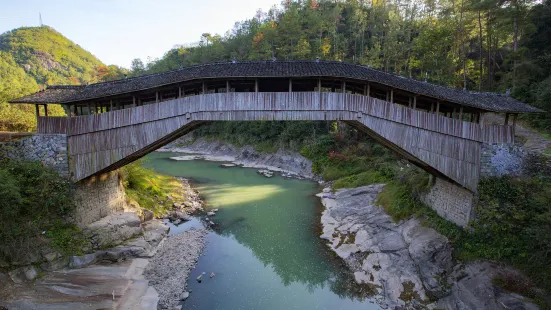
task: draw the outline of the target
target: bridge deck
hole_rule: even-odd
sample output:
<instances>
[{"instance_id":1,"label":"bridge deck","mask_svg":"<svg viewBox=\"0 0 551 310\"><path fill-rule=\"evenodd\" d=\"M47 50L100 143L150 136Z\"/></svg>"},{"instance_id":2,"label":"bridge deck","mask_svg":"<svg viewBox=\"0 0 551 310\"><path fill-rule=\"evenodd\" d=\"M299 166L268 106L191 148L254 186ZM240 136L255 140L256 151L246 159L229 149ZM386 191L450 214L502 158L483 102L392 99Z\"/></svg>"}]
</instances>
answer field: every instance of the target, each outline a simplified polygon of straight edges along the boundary
<instances>
[{"instance_id":1,"label":"bridge deck","mask_svg":"<svg viewBox=\"0 0 551 310\"><path fill-rule=\"evenodd\" d=\"M39 133L66 133L68 137L68 149L73 180L78 181L98 173L118 168L181 136L203 121L231 120L238 121L267 120L343 120L364 128L370 134L381 142L432 173L441 175L475 192L479 176L481 143L513 143L515 127L477 124L414 109L366 96L342 93L306 92L256 92L251 93L215 93L180 98L106 113L68 118L38 117L38 129Z\"/></svg>"}]
</instances>

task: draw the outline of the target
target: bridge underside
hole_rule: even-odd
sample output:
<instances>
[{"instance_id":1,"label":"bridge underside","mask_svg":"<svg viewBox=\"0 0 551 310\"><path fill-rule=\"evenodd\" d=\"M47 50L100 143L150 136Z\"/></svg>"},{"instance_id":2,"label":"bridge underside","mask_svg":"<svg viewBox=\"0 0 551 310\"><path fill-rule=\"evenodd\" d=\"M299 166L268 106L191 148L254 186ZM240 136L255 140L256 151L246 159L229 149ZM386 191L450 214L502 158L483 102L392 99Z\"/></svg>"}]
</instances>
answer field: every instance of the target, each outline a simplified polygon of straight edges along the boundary
<instances>
[{"instance_id":1,"label":"bridge underside","mask_svg":"<svg viewBox=\"0 0 551 310\"><path fill-rule=\"evenodd\" d=\"M475 192L479 179L481 147L483 143L511 143L513 138L512 128L508 126L491 126L472 123L412 109L369 97L349 94L309 92L286 93L219 93L180 98L158 103L100 114L61 119L49 117L39 117L39 133L67 133L71 178L76 182L98 174L119 168L145 155L187 133L206 122L213 121L294 120L341 120L373 137L378 142L431 173Z\"/></svg>"}]
</instances>

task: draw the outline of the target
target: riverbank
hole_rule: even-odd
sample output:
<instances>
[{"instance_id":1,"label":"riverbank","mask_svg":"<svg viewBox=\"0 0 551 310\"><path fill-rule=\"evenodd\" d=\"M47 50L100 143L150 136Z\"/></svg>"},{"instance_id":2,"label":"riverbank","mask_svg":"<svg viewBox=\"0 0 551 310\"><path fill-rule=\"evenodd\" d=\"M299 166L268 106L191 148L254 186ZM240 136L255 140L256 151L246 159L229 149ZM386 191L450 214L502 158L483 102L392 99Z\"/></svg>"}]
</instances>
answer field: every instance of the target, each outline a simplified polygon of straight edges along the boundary
<instances>
[{"instance_id":1,"label":"riverbank","mask_svg":"<svg viewBox=\"0 0 551 310\"><path fill-rule=\"evenodd\" d=\"M175 160L190 160L201 159L211 161L230 162L234 164L249 168L267 169L273 171L284 173L290 176L302 178L314 179L316 175L312 173L312 162L298 153L280 149L272 153L257 152L252 146L237 147L231 144L215 140L210 141L203 138L193 139L186 136L156 151L161 152L172 152L190 154L194 154L189 156L179 156L172 158Z\"/></svg>"},{"instance_id":2,"label":"riverbank","mask_svg":"<svg viewBox=\"0 0 551 310\"><path fill-rule=\"evenodd\" d=\"M116 309L145 309L156 310L160 304L165 309L171 309L179 302L182 288L180 281L187 279L205 245L206 229L194 229L167 238L169 230L169 220L176 214L180 223L190 219L190 215L203 210L199 194L192 187L187 179L179 178L178 200L171 197L155 198L171 200L172 206L170 211L160 215L160 219L153 219L153 212L135 205L129 205L124 212L109 215L83 229L83 234L88 236L90 247L97 250L78 256L55 256L44 263L20 267L5 273L0 271L0 305L12 309L77 309L90 307ZM176 277L180 280L167 281ZM167 271L173 275L168 277Z\"/></svg>"},{"instance_id":3,"label":"riverbank","mask_svg":"<svg viewBox=\"0 0 551 310\"><path fill-rule=\"evenodd\" d=\"M456 263L452 258L452 247L447 238L430 228L423 226L419 219L412 218L395 223L383 209L376 205L376 200L385 185L375 184L356 188L341 189L333 193L329 187L318 195L326 208L321 217L323 232L321 238L328 240L328 245L354 272L356 282L367 285L381 296L377 299L383 307L417 307L473 309L539 309L527 299L517 294L507 292L493 283L494 278L506 275L519 279L524 277L511 267L484 261L471 262L464 265Z\"/></svg>"}]
</instances>

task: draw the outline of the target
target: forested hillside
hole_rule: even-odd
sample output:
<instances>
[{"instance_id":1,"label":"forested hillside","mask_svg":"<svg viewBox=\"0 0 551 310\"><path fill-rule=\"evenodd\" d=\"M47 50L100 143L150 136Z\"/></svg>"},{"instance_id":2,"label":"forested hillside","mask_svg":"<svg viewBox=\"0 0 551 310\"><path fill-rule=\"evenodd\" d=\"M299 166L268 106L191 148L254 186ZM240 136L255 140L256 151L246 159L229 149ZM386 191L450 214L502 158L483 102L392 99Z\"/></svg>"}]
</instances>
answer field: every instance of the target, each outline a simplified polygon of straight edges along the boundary
<instances>
[{"instance_id":1,"label":"forested hillside","mask_svg":"<svg viewBox=\"0 0 551 310\"><path fill-rule=\"evenodd\" d=\"M6 101L20 96L37 91L46 85L61 84L84 84L123 77L123 69L115 66L106 66L93 55L48 26L41 27L26 27L15 29L0 35L0 130L29 131L36 127L34 107L26 105L8 105ZM50 115L64 115L61 106L52 106L49 110Z\"/></svg>"},{"instance_id":2,"label":"forested hillside","mask_svg":"<svg viewBox=\"0 0 551 310\"><path fill-rule=\"evenodd\" d=\"M494 91L505 92L509 89L513 95L521 100L547 110L551 110L551 0L538 4L533 0L454 0L434 1L356 0L342 1L322 0L288 1L283 2L281 7L272 9L268 12L258 12L254 18L236 24L234 28L223 36L205 33L196 46L174 48L161 59L145 64L139 59L134 60L131 68L133 75L177 69L182 66L215 61L245 60L298 59L316 59L340 60L366 65L405 76L475 91ZM531 116L532 124L544 130L551 131L551 122L547 115Z\"/></svg>"}]
</instances>

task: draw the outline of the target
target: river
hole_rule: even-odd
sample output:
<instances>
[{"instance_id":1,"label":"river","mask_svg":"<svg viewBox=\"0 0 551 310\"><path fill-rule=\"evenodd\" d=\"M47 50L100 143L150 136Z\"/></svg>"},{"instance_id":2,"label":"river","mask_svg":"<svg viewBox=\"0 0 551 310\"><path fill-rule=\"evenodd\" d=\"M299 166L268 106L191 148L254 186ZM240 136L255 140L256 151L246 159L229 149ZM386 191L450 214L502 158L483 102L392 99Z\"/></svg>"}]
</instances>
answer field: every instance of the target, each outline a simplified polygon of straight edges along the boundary
<instances>
[{"instance_id":1,"label":"river","mask_svg":"<svg viewBox=\"0 0 551 310\"><path fill-rule=\"evenodd\" d=\"M379 309L364 287L356 285L352 275L319 237L321 232L320 223L321 205L314 195L319 189L316 183L306 180L286 179L278 175L268 178L257 174L256 170L241 167L221 168L220 163L197 160L193 161L176 161L168 158L182 154L170 153L151 153L145 165L161 173L191 179L207 204L206 209L218 208L219 212L213 219L217 227L207 235L208 243L188 281L188 290L193 291L183 305L188 309ZM195 219L177 227L172 226L170 234L176 234L191 227L201 225L200 220ZM195 279L204 272L203 280L199 282ZM213 272L214 278L209 277Z\"/></svg>"}]
</instances>

